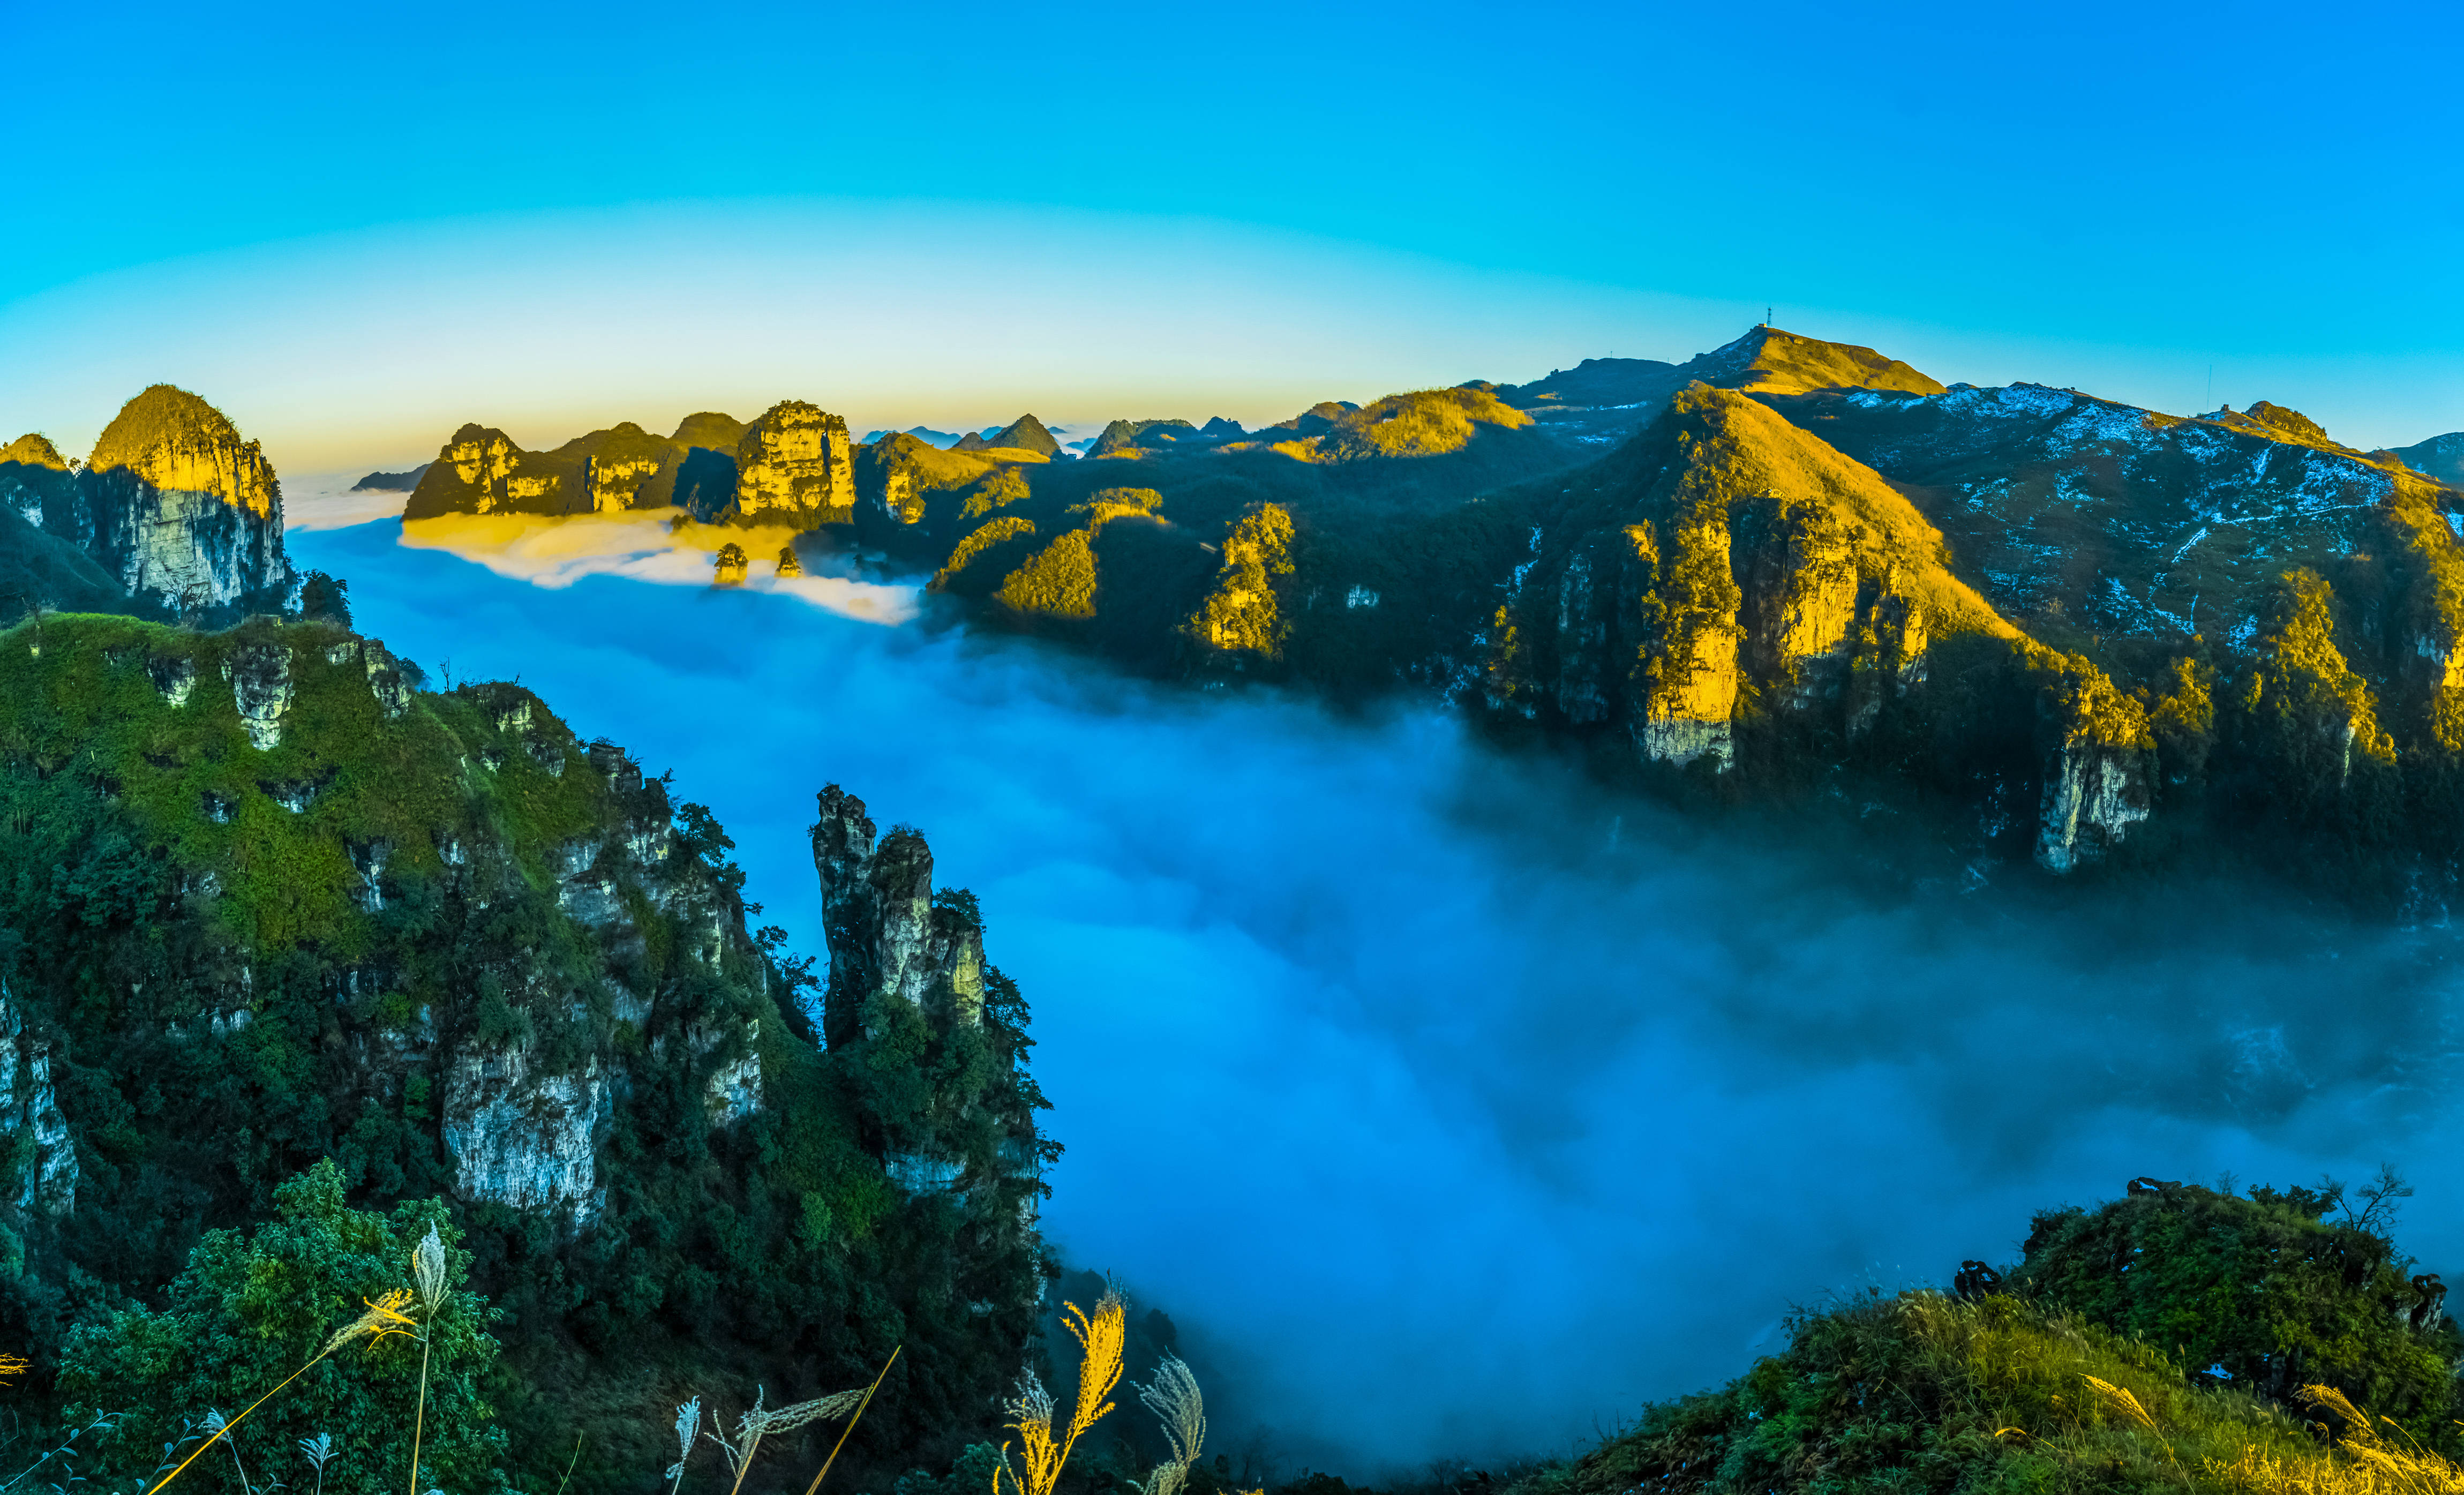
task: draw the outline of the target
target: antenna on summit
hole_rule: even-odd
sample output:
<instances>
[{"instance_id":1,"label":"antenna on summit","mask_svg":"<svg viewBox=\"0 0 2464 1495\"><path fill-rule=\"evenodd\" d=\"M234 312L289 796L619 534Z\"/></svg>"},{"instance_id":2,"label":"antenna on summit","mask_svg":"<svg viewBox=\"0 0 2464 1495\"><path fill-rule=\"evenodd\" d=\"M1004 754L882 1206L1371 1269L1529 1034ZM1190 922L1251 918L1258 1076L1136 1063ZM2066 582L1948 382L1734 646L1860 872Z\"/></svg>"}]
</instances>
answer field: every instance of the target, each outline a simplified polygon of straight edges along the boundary
<instances>
[{"instance_id":1,"label":"antenna on summit","mask_svg":"<svg viewBox=\"0 0 2464 1495\"><path fill-rule=\"evenodd\" d=\"M1766 316L1763 325L1767 330L1771 326L1772 308L1767 305Z\"/></svg>"}]
</instances>

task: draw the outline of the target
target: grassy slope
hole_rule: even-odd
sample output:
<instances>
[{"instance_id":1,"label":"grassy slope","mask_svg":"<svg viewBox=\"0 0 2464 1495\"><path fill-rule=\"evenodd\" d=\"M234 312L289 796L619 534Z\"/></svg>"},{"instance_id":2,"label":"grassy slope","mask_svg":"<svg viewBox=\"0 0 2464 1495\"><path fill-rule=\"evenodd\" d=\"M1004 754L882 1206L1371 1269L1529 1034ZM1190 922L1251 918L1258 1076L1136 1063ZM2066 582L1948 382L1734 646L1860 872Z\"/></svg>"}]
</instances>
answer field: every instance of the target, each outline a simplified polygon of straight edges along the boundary
<instances>
[{"instance_id":1,"label":"grassy slope","mask_svg":"<svg viewBox=\"0 0 2464 1495\"><path fill-rule=\"evenodd\" d=\"M1872 1290L1790 1320L1790 1344L1724 1388L1648 1408L1635 1427L1523 1484L1519 1495L1625 1495L1639 1487L1677 1492L2200 1490L2243 1495L2456 1488L2464 1475L2428 1450L2456 1451L2459 1393L2452 1372L2464 1346L2451 1321L2418 1319L2412 1263L2363 1217L2330 1220L2343 1189L2228 1192L2145 1179L2097 1210L2051 1210L2036 1217L2023 1261L2001 1278L1964 1271L1961 1298L1923 1289L1886 1298ZM2348 1414L2355 1403L2387 1421L2360 1426Z\"/></svg>"}]
</instances>

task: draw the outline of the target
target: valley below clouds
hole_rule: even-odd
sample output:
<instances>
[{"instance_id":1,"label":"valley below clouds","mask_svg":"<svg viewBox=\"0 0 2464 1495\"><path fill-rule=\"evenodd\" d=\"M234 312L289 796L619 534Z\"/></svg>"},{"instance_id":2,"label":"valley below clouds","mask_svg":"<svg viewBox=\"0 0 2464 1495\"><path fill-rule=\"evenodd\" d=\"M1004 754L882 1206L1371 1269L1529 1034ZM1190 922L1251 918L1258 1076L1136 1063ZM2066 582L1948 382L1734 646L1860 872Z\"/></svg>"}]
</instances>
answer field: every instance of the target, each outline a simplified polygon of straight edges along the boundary
<instances>
[{"instance_id":1,"label":"valley below clouds","mask_svg":"<svg viewBox=\"0 0 2464 1495\"><path fill-rule=\"evenodd\" d=\"M1031 1001L1050 1133L1066 1144L1043 1227L1070 1264L1118 1273L1135 1305L1171 1313L1214 1393L1220 1441L1322 1467L1566 1450L1654 1399L1727 1378L1778 1343L1781 1314L1843 1293L1947 1280L1963 1258L2012 1261L2035 1210L2116 1197L2133 1176L2294 1183L2396 1163L2421 1186L2407 1234L2435 1241L2464 1220L2451 1148L2452 932L2357 925L2246 885L2039 887L2032 876L1883 876L1870 837L1796 837L1612 795L1553 757L1497 753L1435 706L1350 718L1270 691L1198 693L1126 680L1033 645L921 625L916 588L827 575L710 588L708 556L654 521L424 535L337 502L297 504L294 561L349 579L358 628L452 681L519 677L585 737L611 737L727 824L755 898L807 955L824 946L805 827L827 782L931 836L940 881L981 896L988 952Z\"/></svg>"}]
</instances>

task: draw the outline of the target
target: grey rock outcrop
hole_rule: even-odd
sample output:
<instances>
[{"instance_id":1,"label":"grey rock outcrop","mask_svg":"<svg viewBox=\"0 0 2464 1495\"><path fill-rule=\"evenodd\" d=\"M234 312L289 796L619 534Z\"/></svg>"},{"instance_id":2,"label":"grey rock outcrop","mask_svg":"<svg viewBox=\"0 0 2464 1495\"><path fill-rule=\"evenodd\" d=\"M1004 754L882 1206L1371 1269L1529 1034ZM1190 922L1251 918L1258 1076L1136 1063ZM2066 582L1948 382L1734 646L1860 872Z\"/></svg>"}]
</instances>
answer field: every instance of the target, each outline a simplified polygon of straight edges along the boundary
<instances>
[{"instance_id":1,"label":"grey rock outcrop","mask_svg":"<svg viewBox=\"0 0 2464 1495\"><path fill-rule=\"evenodd\" d=\"M101 435L79 479L81 502L45 514L44 526L84 547L133 597L182 609L228 606L288 582L279 485L257 442L245 440L227 418L194 394L162 384L130 400Z\"/></svg>"},{"instance_id":2,"label":"grey rock outcrop","mask_svg":"<svg viewBox=\"0 0 2464 1495\"><path fill-rule=\"evenodd\" d=\"M2035 858L2048 871L2063 874L2099 858L2122 840L2130 825L2148 818L2149 793L2144 755L2081 736L2063 743L2046 778Z\"/></svg>"},{"instance_id":3,"label":"grey rock outcrop","mask_svg":"<svg viewBox=\"0 0 2464 1495\"><path fill-rule=\"evenodd\" d=\"M267 752L281 744L283 717L294 698L290 649L277 642L243 644L234 649L225 669L233 688L234 704L253 747Z\"/></svg>"},{"instance_id":4,"label":"grey rock outcrop","mask_svg":"<svg viewBox=\"0 0 2464 1495\"><path fill-rule=\"evenodd\" d=\"M820 814L811 833L832 969L825 1005L825 1037L833 1046L877 1027L867 1011L876 1000L893 1000L920 1009L937 1022L980 1024L985 993L980 923L966 908L938 904L934 896L932 853L923 836L910 828L895 827L881 841L862 801L832 784L818 796Z\"/></svg>"},{"instance_id":5,"label":"grey rock outcrop","mask_svg":"<svg viewBox=\"0 0 2464 1495\"><path fill-rule=\"evenodd\" d=\"M4 986L0 988L0 1127L25 1162L16 1182L16 1202L22 1209L56 1218L73 1212L80 1175L73 1137L58 1105L51 1075L51 1053L49 1042L31 1036Z\"/></svg>"},{"instance_id":6,"label":"grey rock outcrop","mask_svg":"<svg viewBox=\"0 0 2464 1495\"><path fill-rule=\"evenodd\" d=\"M611 1090L595 1058L577 1073L533 1075L528 1056L519 1047L460 1056L448 1071L442 1130L445 1146L454 1164L456 1194L468 1200L484 1200L544 1213L568 1214L576 1226L588 1225L605 1201L596 1172L596 1151L613 1115Z\"/></svg>"}]
</instances>

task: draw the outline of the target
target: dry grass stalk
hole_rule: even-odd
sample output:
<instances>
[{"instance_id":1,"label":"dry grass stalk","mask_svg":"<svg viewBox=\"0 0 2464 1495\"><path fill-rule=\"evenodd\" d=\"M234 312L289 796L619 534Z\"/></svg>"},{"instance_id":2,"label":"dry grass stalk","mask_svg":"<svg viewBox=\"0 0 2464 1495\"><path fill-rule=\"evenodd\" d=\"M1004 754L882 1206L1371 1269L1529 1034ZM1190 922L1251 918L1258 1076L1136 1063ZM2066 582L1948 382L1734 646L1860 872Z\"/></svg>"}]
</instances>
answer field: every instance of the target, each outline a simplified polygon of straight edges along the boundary
<instances>
[{"instance_id":1,"label":"dry grass stalk","mask_svg":"<svg viewBox=\"0 0 2464 1495\"><path fill-rule=\"evenodd\" d=\"M1127 1303L1116 1287L1109 1287L1090 1317L1073 1304L1065 1304L1064 1325L1083 1347L1079 1384L1074 1413L1067 1426L1056 1434L1053 1423L1055 1409L1049 1395L1031 1372L1022 1374L1016 1397L1005 1407L1014 1420L1008 1425L1020 1435L1023 1472L1010 1466L1006 1440L993 1481L993 1495L1003 1495L1006 1476L1008 1495L1050 1495L1077 1440L1114 1407L1109 1398L1122 1376Z\"/></svg>"},{"instance_id":2,"label":"dry grass stalk","mask_svg":"<svg viewBox=\"0 0 2464 1495\"><path fill-rule=\"evenodd\" d=\"M843 1447L903 1349L903 1344L895 1347L872 1384L865 1391L863 1400L859 1402L824 1464L807 1489L804 1495L816 1495Z\"/></svg>"},{"instance_id":3,"label":"dry grass stalk","mask_svg":"<svg viewBox=\"0 0 2464 1495\"><path fill-rule=\"evenodd\" d=\"M413 1251L412 1271L422 1315L421 1337L422 1362L409 1476L409 1495L418 1495L419 1452L424 1433L424 1408L434 1323L446 1301L446 1251L433 1222Z\"/></svg>"},{"instance_id":4,"label":"dry grass stalk","mask_svg":"<svg viewBox=\"0 0 2464 1495\"><path fill-rule=\"evenodd\" d=\"M735 1476L729 1495L740 1489L760 1441L770 1434L790 1431L821 1418L843 1416L860 1407L869 1395L868 1390L858 1389L832 1394L780 1409L764 1410L759 1393L755 1406L739 1418L734 1441L715 1434L703 1435L720 1447Z\"/></svg>"},{"instance_id":5,"label":"dry grass stalk","mask_svg":"<svg viewBox=\"0 0 2464 1495\"><path fill-rule=\"evenodd\" d=\"M2158 1429L2155 1420L2131 1392L2093 1375L2082 1376L2097 1394L2100 1401L2107 1410L2145 1431L2154 1432Z\"/></svg>"},{"instance_id":6,"label":"dry grass stalk","mask_svg":"<svg viewBox=\"0 0 2464 1495\"><path fill-rule=\"evenodd\" d=\"M670 1495L674 1495L699 1433L702 1418L702 1406L700 1397L696 1396L678 1406L674 1428L679 1440L679 1458L666 1472L671 1483Z\"/></svg>"},{"instance_id":7,"label":"dry grass stalk","mask_svg":"<svg viewBox=\"0 0 2464 1495\"><path fill-rule=\"evenodd\" d=\"M363 1314L336 1331L315 1356L248 1407L214 1429L208 1439L145 1492L151 1495L166 1486L209 1448L221 1440L267 1401L341 1349L363 1338L373 1343L388 1334L408 1332L414 1322L402 1310L412 1302L408 1289L395 1289L373 1301L365 1301Z\"/></svg>"},{"instance_id":8,"label":"dry grass stalk","mask_svg":"<svg viewBox=\"0 0 2464 1495\"><path fill-rule=\"evenodd\" d=\"M2387 1418L2372 1418L2333 1388L2311 1384L2300 1389L2300 1399L2315 1409L2324 1409L2340 1420L2341 1459L2331 1452L2315 1457L2278 1458L2249 1447L2236 1462L2207 1461L2205 1469L2213 1479L2259 1495L2464 1495L2464 1467L2422 1446ZM2395 1428L2404 1442L2392 1443L2382 1428Z\"/></svg>"},{"instance_id":9,"label":"dry grass stalk","mask_svg":"<svg viewBox=\"0 0 2464 1495\"><path fill-rule=\"evenodd\" d=\"M1158 1416L1172 1457L1156 1466L1141 1489L1141 1495L1180 1495L1190 1470L1202 1450L1206 1425L1201 1392L1190 1369L1177 1355L1165 1354L1152 1382L1139 1389L1141 1403Z\"/></svg>"}]
</instances>

